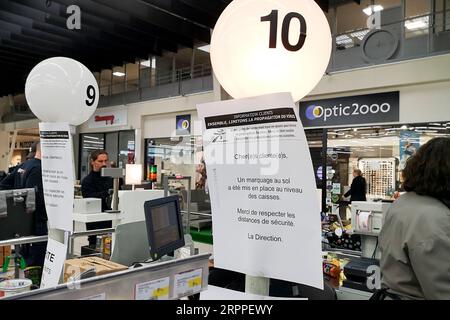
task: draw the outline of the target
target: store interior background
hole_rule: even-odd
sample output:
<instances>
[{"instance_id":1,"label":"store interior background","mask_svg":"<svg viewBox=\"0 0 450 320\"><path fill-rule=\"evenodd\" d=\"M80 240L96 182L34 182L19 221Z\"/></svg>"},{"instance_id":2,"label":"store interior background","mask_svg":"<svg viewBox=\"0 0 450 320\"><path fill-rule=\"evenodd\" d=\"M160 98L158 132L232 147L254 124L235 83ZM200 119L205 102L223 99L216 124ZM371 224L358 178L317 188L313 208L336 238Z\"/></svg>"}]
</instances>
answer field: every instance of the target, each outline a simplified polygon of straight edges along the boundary
<instances>
[{"instance_id":1,"label":"store interior background","mask_svg":"<svg viewBox=\"0 0 450 320\"><path fill-rule=\"evenodd\" d=\"M386 91L399 90L401 95L401 115L399 123L306 130L319 190L328 182L340 184L340 196L351 183L353 169L358 167L360 159L377 159L392 160L393 165L389 169L389 180L374 169L368 183L382 185L369 197L387 199L392 197L393 192L401 189L400 171L403 139L409 131L420 145L437 136L450 135L448 104L450 77L448 73L450 45L450 0L362 0L359 4L354 1L331 5L326 13L333 35L333 52L327 75L307 99L319 99ZM91 150L106 149L112 161L122 168L128 163L142 163L144 167L143 185L149 182L150 165L157 165L157 182L161 184L161 174L175 174L192 177L191 188L195 190L195 181L200 177L197 168L201 158L202 144L195 108L196 104L230 98L220 87L212 74L208 44L197 40L193 48L181 48L176 52L163 52L163 56L149 55L147 59L138 59L134 62L93 71L100 89L99 112L126 110L128 115L127 124L116 127L96 129L84 124L78 127L74 140L77 183L88 173L88 155ZM19 89L14 92L2 92L0 100L2 169L6 171L23 160L31 143L39 139L38 122L28 108L23 92ZM393 55L385 60L369 60L361 54L364 37L369 31L366 25L368 16L362 9L370 5L382 6L382 28L398 36L400 42ZM189 135L177 136L175 132L175 117L187 114L191 115L192 130ZM334 171L332 179L325 179L324 160ZM329 192L321 196L326 206L338 198L326 196ZM185 181L171 186L177 189L186 189ZM415 111L426 107L426 112ZM317 173L322 166L322 175Z\"/></svg>"}]
</instances>

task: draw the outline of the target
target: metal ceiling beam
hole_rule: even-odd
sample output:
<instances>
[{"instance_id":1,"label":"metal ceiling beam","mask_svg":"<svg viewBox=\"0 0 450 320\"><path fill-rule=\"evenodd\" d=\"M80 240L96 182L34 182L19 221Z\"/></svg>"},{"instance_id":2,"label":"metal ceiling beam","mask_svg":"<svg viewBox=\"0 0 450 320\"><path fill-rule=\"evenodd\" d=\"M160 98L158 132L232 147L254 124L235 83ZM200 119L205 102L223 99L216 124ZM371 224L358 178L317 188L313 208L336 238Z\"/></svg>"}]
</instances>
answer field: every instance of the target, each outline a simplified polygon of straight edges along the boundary
<instances>
[{"instance_id":1,"label":"metal ceiling beam","mask_svg":"<svg viewBox=\"0 0 450 320\"><path fill-rule=\"evenodd\" d=\"M131 41L124 37L117 34L114 30L107 32L105 30L105 26L100 25L96 28L86 24L83 26L82 30L76 30L72 31L67 29L66 22L66 17L61 15L65 13L65 7L63 8L58 4L53 4L48 8L45 6L43 1L41 2L33 0L15 0L20 3L13 3L7 0L2 0L3 6L8 2L10 6L9 10L18 13L16 14L22 13L27 15L28 19L32 19L32 21L37 21L48 24L62 30L66 31L65 36L72 39L83 42L83 46L99 44L98 48L106 46L117 48L122 47L124 51L129 51L129 46L134 46L141 45L135 49L141 54L146 46L142 46L142 42L135 41ZM113 41L109 41L106 44L102 36L104 34L108 34L108 37L114 37ZM149 47L145 51L151 51L153 47ZM154 54L158 54L158 52L150 52ZM75 45L79 47L80 43ZM64 32L60 32L61 36Z\"/></svg>"},{"instance_id":2,"label":"metal ceiling beam","mask_svg":"<svg viewBox=\"0 0 450 320\"><path fill-rule=\"evenodd\" d=\"M190 38L194 38L206 42L210 42L210 30L207 28L201 27L190 22L170 14L163 10L159 10L156 8L140 1L132 0L125 1L121 0L96 0L96 2L123 12L126 12L133 17L143 20L158 27L175 33Z\"/></svg>"},{"instance_id":3,"label":"metal ceiling beam","mask_svg":"<svg viewBox=\"0 0 450 320\"><path fill-rule=\"evenodd\" d=\"M176 0L139 0L160 9L165 10L193 22L194 23L202 25L208 28L213 28L215 24L217 19L212 16L208 14L201 13L193 7L188 6L180 1Z\"/></svg>"},{"instance_id":4,"label":"metal ceiling beam","mask_svg":"<svg viewBox=\"0 0 450 320\"><path fill-rule=\"evenodd\" d=\"M89 25L98 27L102 29L107 28L115 34L118 34L142 45L142 43L155 43L164 50L167 50L173 52L177 52L178 48L176 41L171 37L164 38L154 34L149 33L139 29L134 29L130 27L130 17L125 13L114 10L87 0L53 0L61 5L62 15L66 12L67 7L74 4L80 6L82 13L81 17L82 23L82 28L85 23Z\"/></svg>"},{"instance_id":5,"label":"metal ceiling beam","mask_svg":"<svg viewBox=\"0 0 450 320\"><path fill-rule=\"evenodd\" d=\"M218 18L223 11L231 1L212 0L205 1L203 0L179 0L186 5L196 9L203 12L203 14L213 14L213 17Z\"/></svg>"}]
</instances>

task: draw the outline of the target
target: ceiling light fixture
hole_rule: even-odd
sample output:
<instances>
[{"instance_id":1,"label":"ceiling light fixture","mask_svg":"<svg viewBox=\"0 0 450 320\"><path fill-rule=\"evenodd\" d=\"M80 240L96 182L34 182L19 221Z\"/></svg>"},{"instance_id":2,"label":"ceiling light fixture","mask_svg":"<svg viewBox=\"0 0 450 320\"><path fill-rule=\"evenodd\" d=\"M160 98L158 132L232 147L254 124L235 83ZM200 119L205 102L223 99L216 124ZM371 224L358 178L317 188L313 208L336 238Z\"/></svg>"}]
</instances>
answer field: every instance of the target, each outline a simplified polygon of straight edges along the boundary
<instances>
[{"instance_id":1,"label":"ceiling light fixture","mask_svg":"<svg viewBox=\"0 0 450 320\"><path fill-rule=\"evenodd\" d=\"M124 77L125 75L125 73L117 71L112 73L114 74L112 75L119 77Z\"/></svg>"},{"instance_id":2,"label":"ceiling light fixture","mask_svg":"<svg viewBox=\"0 0 450 320\"><path fill-rule=\"evenodd\" d=\"M147 67L155 68L156 64L156 60L154 56L151 60L149 60L141 61L141 65Z\"/></svg>"},{"instance_id":3,"label":"ceiling light fixture","mask_svg":"<svg viewBox=\"0 0 450 320\"><path fill-rule=\"evenodd\" d=\"M209 53L210 51L210 46L209 44L204 46L198 47L198 51L199 50Z\"/></svg>"},{"instance_id":4,"label":"ceiling light fixture","mask_svg":"<svg viewBox=\"0 0 450 320\"><path fill-rule=\"evenodd\" d=\"M373 13L381 11L385 8L384 7L380 5L371 5L363 9L363 11L367 16L371 16Z\"/></svg>"},{"instance_id":5,"label":"ceiling light fixture","mask_svg":"<svg viewBox=\"0 0 450 320\"><path fill-rule=\"evenodd\" d=\"M427 16L423 17L421 17L405 21L405 27L409 30L416 30L425 29L429 27L429 17Z\"/></svg>"}]
</instances>

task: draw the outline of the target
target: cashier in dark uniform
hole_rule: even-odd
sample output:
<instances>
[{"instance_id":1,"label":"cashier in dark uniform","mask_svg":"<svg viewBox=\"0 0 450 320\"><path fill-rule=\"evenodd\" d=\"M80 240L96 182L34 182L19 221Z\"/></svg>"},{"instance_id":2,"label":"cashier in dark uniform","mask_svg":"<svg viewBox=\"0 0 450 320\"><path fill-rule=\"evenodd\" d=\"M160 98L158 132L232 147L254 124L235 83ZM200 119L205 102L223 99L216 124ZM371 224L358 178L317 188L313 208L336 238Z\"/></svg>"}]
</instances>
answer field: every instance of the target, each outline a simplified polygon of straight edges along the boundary
<instances>
[{"instance_id":1,"label":"cashier in dark uniform","mask_svg":"<svg viewBox=\"0 0 450 320\"><path fill-rule=\"evenodd\" d=\"M109 194L109 190L113 188L113 179L110 177L101 177L101 169L107 167L108 163L108 153L103 150L96 150L90 153L90 173L81 181L81 191L83 198L97 198L101 199L102 211L111 210L110 204L108 202ZM101 221L99 222L95 222L87 223L86 226L87 230L92 230L110 228L112 227L112 221ZM96 242L96 236L90 236L88 238L90 246L95 246Z\"/></svg>"},{"instance_id":2,"label":"cashier in dark uniform","mask_svg":"<svg viewBox=\"0 0 450 320\"><path fill-rule=\"evenodd\" d=\"M30 151L26 157L26 161L10 169L11 170L9 174L0 181L0 190L13 190L15 185L20 185L20 173L23 172L23 167L26 162L27 161L34 158L36 153L36 149L39 143L40 142L33 142L30 148Z\"/></svg>"},{"instance_id":3,"label":"cashier in dark uniform","mask_svg":"<svg viewBox=\"0 0 450 320\"><path fill-rule=\"evenodd\" d=\"M36 200L36 208L34 214L34 235L39 236L48 235L47 216L44 199L41 162L41 152L40 143L36 143L34 158L31 158L21 165L15 176L13 189L34 188L36 191L35 202ZM45 258L47 242L40 242L29 245L22 253L28 266L43 266Z\"/></svg>"}]
</instances>

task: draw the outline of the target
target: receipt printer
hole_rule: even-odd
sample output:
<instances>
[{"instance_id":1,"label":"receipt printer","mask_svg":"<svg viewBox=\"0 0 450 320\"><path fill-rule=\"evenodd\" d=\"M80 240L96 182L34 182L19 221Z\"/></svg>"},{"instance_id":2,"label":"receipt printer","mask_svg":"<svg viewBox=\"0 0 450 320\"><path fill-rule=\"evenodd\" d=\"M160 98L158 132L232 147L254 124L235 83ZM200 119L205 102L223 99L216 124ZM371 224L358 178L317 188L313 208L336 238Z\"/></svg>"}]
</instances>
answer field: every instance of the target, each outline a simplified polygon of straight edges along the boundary
<instances>
[{"instance_id":1,"label":"receipt printer","mask_svg":"<svg viewBox=\"0 0 450 320\"><path fill-rule=\"evenodd\" d=\"M101 199L93 198L84 198L80 199L74 199L74 213L77 214L85 214L98 213L102 212L101 207Z\"/></svg>"},{"instance_id":2,"label":"receipt printer","mask_svg":"<svg viewBox=\"0 0 450 320\"><path fill-rule=\"evenodd\" d=\"M378 236L382 228L383 223L385 215L391 204L383 202L352 202L351 207L352 225L352 229L354 234L362 234Z\"/></svg>"}]
</instances>

